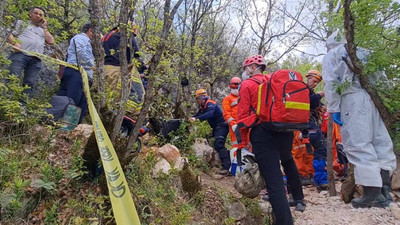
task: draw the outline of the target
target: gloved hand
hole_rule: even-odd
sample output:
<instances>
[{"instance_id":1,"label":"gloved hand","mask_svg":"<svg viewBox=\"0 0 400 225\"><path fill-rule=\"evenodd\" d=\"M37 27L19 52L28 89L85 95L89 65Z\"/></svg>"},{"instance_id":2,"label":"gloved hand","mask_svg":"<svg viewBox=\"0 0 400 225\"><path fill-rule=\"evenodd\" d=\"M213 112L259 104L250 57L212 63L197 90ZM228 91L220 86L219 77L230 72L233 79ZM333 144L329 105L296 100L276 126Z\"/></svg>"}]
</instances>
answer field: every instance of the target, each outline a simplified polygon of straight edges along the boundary
<instances>
[{"instance_id":1,"label":"gloved hand","mask_svg":"<svg viewBox=\"0 0 400 225\"><path fill-rule=\"evenodd\" d=\"M237 125L235 124L231 126L232 131L234 131L234 133L237 127Z\"/></svg>"},{"instance_id":2,"label":"gloved hand","mask_svg":"<svg viewBox=\"0 0 400 225\"><path fill-rule=\"evenodd\" d=\"M336 112L332 113L332 118L335 123L341 126L343 125L343 122L341 120L341 113L339 112Z\"/></svg>"}]
</instances>

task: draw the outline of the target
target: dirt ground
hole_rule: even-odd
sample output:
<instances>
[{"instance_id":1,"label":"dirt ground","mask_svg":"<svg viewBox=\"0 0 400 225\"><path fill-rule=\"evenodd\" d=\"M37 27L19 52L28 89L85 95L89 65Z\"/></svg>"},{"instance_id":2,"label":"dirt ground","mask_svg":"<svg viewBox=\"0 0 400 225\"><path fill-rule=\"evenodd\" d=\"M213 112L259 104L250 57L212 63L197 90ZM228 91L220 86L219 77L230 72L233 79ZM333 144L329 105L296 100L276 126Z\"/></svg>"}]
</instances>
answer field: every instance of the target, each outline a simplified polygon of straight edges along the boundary
<instances>
[{"instance_id":1,"label":"dirt ground","mask_svg":"<svg viewBox=\"0 0 400 225\"><path fill-rule=\"evenodd\" d=\"M400 204L399 197L394 194L392 195L396 201L390 204L390 207L383 209L378 208L360 209L356 209L351 206L351 204L345 204L340 197L340 189L341 183L336 181L337 196L329 196L328 191L318 192L315 186L309 186L303 187L307 207L305 212L299 212L292 209L292 214L296 225L328 225L332 224L337 225L339 224L344 225L377 225L400 224ZM202 175L201 178L202 183L211 186L222 188L231 192L235 196L239 197L241 196L234 188L234 177L231 176L222 178L218 177L217 178L207 175ZM263 202L260 195L260 202Z\"/></svg>"}]
</instances>

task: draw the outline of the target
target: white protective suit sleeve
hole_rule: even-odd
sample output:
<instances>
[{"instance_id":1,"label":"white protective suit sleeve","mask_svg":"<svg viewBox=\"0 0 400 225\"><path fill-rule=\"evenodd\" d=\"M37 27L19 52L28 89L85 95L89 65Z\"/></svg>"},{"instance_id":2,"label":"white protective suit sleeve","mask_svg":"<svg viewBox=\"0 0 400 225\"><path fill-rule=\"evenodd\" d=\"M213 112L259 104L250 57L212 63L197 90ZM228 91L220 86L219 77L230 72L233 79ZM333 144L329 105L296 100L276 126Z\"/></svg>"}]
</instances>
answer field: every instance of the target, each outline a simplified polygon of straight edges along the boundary
<instances>
[{"instance_id":1,"label":"white protective suit sleeve","mask_svg":"<svg viewBox=\"0 0 400 225\"><path fill-rule=\"evenodd\" d=\"M338 46L342 46L346 43L343 37L340 35L338 30L334 31L327 39L326 46L328 50L328 54L323 58L322 74L324 82L325 100L326 98L327 108L328 112L340 112L340 101L341 97L338 93L337 86L341 84L342 76L341 76L344 72L339 67L340 59L337 54L341 54L336 51L330 51L334 48L337 48Z\"/></svg>"}]
</instances>

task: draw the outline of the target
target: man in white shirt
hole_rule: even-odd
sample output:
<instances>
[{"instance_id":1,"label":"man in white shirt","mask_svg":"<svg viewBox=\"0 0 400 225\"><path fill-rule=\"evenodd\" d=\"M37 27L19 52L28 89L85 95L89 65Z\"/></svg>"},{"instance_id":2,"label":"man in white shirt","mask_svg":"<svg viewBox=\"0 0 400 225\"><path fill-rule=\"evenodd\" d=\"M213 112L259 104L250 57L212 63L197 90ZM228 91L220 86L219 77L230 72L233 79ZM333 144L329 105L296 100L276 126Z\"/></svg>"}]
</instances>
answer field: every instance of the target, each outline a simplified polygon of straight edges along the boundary
<instances>
[{"instance_id":1,"label":"man in white shirt","mask_svg":"<svg viewBox=\"0 0 400 225\"><path fill-rule=\"evenodd\" d=\"M54 44L54 39L50 32L47 29L48 24L44 16L44 10L39 7L34 7L29 10L29 15L30 21L26 23L20 20L17 21L16 28L8 37L7 41L15 47L14 52L10 54L9 58L11 62L9 69L10 73L20 77L23 75L23 85L26 85L30 88L25 91L31 98L33 95L33 89L36 84L39 73L42 67L41 60L38 58L19 51L21 49L38 53L43 53L45 43L52 45Z\"/></svg>"}]
</instances>

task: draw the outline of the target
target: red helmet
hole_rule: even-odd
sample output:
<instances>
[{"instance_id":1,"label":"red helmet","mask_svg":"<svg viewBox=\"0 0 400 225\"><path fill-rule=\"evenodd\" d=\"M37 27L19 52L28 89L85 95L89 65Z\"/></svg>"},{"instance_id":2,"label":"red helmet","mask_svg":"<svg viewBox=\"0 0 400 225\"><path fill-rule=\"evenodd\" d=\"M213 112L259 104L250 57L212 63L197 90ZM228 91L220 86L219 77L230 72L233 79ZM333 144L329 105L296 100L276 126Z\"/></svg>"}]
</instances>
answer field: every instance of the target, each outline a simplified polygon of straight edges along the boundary
<instances>
[{"instance_id":1,"label":"red helmet","mask_svg":"<svg viewBox=\"0 0 400 225\"><path fill-rule=\"evenodd\" d=\"M265 58L261 55L255 55L251 56L245 59L245 61L243 63L243 68L252 64L262 65L266 66L266 62Z\"/></svg>"},{"instance_id":2,"label":"red helmet","mask_svg":"<svg viewBox=\"0 0 400 225\"><path fill-rule=\"evenodd\" d=\"M241 79L238 77L233 77L230 82L230 88L234 89L238 89L239 84L241 83Z\"/></svg>"}]
</instances>

